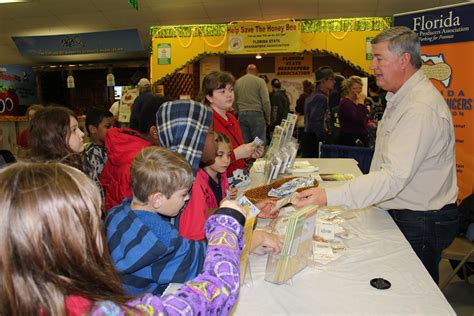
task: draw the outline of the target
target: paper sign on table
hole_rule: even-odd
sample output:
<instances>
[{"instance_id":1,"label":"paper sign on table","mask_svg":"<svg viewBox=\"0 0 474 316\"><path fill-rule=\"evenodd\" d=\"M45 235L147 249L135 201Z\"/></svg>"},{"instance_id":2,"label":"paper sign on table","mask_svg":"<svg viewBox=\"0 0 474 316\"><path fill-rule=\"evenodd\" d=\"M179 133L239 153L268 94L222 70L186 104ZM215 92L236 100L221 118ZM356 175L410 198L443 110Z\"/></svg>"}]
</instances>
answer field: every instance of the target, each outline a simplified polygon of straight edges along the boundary
<instances>
[{"instance_id":1,"label":"paper sign on table","mask_svg":"<svg viewBox=\"0 0 474 316\"><path fill-rule=\"evenodd\" d=\"M335 235L335 225L331 224L322 223L317 221L315 231L315 235L316 235L324 239L329 241L334 239Z\"/></svg>"},{"instance_id":2,"label":"paper sign on table","mask_svg":"<svg viewBox=\"0 0 474 316\"><path fill-rule=\"evenodd\" d=\"M260 211L246 196L242 196L238 201L239 205L247 212L245 213L249 215L247 216L256 217L260 212Z\"/></svg>"}]
</instances>

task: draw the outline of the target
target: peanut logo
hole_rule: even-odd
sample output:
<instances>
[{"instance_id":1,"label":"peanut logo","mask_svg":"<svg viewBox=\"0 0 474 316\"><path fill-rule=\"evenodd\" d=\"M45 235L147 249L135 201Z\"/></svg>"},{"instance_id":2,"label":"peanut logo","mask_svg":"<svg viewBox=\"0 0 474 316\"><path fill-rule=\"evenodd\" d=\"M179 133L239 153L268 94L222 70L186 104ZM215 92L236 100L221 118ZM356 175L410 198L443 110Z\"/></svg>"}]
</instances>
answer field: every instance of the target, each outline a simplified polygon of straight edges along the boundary
<instances>
[{"instance_id":1,"label":"peanut logo","mask_svg":"<svg viewBox=\"0 0 474 316\"><path fill-rule=\"evenodd\" d=\"M450 65L445 62L443 53L438 55L422 55L421 58L425 64L422 65L422 69L428 78L440 81L446 89L450 85L452 70Z\"/></svg>"}]
</instances>

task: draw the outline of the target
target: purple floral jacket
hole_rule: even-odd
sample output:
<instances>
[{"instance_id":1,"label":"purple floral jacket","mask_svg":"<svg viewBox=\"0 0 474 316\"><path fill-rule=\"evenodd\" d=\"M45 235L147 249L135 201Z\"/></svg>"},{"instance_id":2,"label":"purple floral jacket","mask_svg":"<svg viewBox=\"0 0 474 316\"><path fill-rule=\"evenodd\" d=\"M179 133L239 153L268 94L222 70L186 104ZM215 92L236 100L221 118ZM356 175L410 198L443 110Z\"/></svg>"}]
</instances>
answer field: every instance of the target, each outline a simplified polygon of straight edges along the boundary
<instances>
[{"instance_id":1,"label":"purple floral jacket","mask_svg":"<svg viewBox=\"0 0 474 316\"><path fill-rule=\"evenodd\" d=\"M237 300L240 288L239 280L240 270L240 255L243 244L243 227L233 216L217 214L210 217L206 223L206 234L208 242L208 247L202 273L192 280L187 282L174 294L169 294L159 297L151 294L147 294L129 303L128 305L144 312L143 315L225 315L229 314ZM109 301L95 302L90 315L125 315L130 313L114 303Z\"/></svg>"}]
</instances>

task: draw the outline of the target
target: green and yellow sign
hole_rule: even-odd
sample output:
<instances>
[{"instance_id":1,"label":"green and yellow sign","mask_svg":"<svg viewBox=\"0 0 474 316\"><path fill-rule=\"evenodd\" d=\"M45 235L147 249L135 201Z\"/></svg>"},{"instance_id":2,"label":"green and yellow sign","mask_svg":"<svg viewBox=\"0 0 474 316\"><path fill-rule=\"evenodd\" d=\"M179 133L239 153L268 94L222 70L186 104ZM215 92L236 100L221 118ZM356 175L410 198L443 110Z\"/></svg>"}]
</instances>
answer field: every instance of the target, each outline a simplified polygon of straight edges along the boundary
<instances>
[{"instance_id":1,"label":"green and yellow sign","mask_svg":"<svg viewBox=\"0 0 474 316\"><path fill-rule=\"evenodd\" d=\"M276 53L287 52L300 52L300 44L301 30L299 22L287 21L281 22L273 22L253 23L247 22L237 23L228 25L227 32L228 44L227 53L232 54Z\"/></svg>"}]
</instances>

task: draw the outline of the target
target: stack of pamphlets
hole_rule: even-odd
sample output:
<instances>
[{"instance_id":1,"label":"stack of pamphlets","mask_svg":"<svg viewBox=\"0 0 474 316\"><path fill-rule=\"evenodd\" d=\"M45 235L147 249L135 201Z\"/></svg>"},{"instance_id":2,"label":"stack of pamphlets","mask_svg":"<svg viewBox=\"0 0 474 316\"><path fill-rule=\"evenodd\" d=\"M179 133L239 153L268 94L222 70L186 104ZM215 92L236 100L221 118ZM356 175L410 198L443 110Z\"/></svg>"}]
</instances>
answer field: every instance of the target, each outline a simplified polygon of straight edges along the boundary
<instances>
[{"instance_id":1,"label":"stack of pamphlets","mask_svg":"<svg viewBox=\"0 0 474 316\"><path fill-rule=\"evenodd\" d=\"M264 177L267 184L273 179L277 178L279 174L283 174L287 172L288 168L293 167L296 157L299 145L296 139L295 140L292 136L296 123L297 115L289 113L286 120L282 120L281 124L275 127L270 144L265 157Z\"/></svg>"},{"instance_id":2,"label":"stack of pamphlets","mask_svg":"<svg viewBox=\"0 0 474 316\"><path fill-rule=\"evenodd\" d=\"M293 277L297 273L306 267L311 256L312 252L312 240L315 227L316 219L317 206L308 206L297 210L289 215L287 219L288 223L286 228L283 246L280 254L269 254L267 262L265 280L277 284L283 284Z\"/></svg>"},{"instance_id":3,"label":"stack of pamphlets","mask_svg":"<svg viewBox=\"0 0 474 316\"><path fill-rule=\"evenodd\" d=\"M251 241L253 234L253 230L255 223L256 218L260 211L247 197L243 196L238 201L241 206L245 211L247 215L244 227L244 247L241 252L240 277L240 283L244 284L247 279L251 281L251 277L248 267L248 258L250 250Z\"/></svg>"},{"instance_id":4,"label":"stack of pamphlets","mask_svg":"<svg viewBox=\"0 0 474 316\"><path fill-rule=\"evenodd\" d=\"M341 216L342 210L325 208L318 211L315 230L313 238L313 259L309 264L314 267L325 265L341 257L347 248L343 241L345 239L349 239L354 236L340 225L346 220Z\"/></svg>"}]
</instances>

